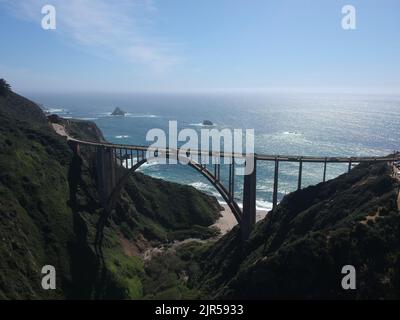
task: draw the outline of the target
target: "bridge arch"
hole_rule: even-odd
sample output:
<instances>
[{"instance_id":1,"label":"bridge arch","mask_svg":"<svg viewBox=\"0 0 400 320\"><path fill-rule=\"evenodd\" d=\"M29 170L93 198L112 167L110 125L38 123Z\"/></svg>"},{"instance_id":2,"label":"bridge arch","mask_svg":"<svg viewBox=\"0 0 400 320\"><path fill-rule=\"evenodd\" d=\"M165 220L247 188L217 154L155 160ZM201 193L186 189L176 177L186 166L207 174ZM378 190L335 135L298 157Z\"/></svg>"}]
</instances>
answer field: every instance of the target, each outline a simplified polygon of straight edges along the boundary
<instances>
[{"instance_id":1,"label":"bridge arch","mask_svg":"<svg viewBox=\"0 0 400 320\"><path fill-rule=\"evenodd\" d=\"M349 172L355 163L366 163L387 162L392 164L396 161L400 161L400 153L396 152L391 155L384 157L325 157L268 155L264 154L251 154L223 153L204 150L195 150L195 154L223 158L243 158L247 161L253 161L253 169L250 174L244 175L243 184L243 211L234 200L234 162L229 167L229 190L221 183L219 171L220 165L216 164L214 175L204 166L191 159L183 156L178 150L166 148L161 150L162 157L157 158L167 158L171 155L178 154L180 159L184 160L193 168L204 176L214 187L228 204L240 226L243 242L247 241L256 221L256 196L257 186L256 181L257 161L268 161L276 163L273 178L273 210L277 205L277 200L279 176L279 162L292 162L299 163L298 188L301 188L302 168L302 163L324 163L324 169L323 182L326 177L326 167L328 163L348 163ZM145 156L146 151L155 150L147 146L113 144L106 142L91 142L67 137L68 141L75 153L79 155L82 151L80 147L95 148L96 170L98 177L98 187L102 197L105 214L100 217L98 225L98 232L96 236L96 243L101 243L101 232L118 196L131 173L135 171L149 160ZM128 169L126 173L115 183L115 168L120 164L122 166L123 157L130 154L132 160L134 150L137 154L137 163Z\"/></svg>"},{"instance_id":2,"label":"bridge arch","mask_svg":"<svg viewBox=\"0 0 400 320\"><path fill-rule=\"evenodd\" d=\"M217 177L211 173L208 169L192 159L181 155L179 155L179 160L184 160L190 167L194 169L207 179L222 197L229 207L230 208L238 223L240 225L242 221L242 211L237 203L233 198L225 187ZM111 212L118 198L118 197L129 178L130 175L136 171L143 165L148 162L148 158L143 158L132 166L131 168L127 169L127 171L117 182L108 198L106 202L106 211Z\"/></svg>"}]
</instances>

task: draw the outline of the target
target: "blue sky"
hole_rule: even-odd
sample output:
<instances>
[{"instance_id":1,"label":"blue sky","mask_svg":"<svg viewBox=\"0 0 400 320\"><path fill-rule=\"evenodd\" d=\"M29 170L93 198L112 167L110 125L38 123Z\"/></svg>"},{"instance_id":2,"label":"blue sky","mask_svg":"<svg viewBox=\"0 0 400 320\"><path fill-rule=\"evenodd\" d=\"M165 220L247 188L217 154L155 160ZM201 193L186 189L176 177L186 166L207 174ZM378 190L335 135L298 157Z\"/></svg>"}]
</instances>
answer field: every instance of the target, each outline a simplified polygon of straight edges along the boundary
<instances>
[{"instance_id":1,"label":"blue sky","mask_svg":"<svg viewBox=\"0 0 400 320\"><path fill-rule=\"evenodd\" d=\"M396 0L270 0L123 0L119 1L97 0L0 0L0 77L6 78L19 92L132 91L177 91L222 90L356 91L400 93L400 1ZM54 5L57 11L57 30L46 30L41 29L41 7L46 4ZM343 30L341 26L341 7L349 3L356 8L357 30Z\"/></svg>"}]
</instances>

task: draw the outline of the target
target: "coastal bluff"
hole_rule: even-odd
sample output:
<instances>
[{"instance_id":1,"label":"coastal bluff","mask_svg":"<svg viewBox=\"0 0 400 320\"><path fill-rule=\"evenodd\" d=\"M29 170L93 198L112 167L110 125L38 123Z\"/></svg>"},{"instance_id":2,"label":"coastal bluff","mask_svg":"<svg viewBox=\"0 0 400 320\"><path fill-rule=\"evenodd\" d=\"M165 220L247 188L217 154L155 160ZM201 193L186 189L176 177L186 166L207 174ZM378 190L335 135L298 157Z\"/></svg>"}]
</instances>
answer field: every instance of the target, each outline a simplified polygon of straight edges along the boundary
<instances>
[{"instance_id":1,"label":"coastal bluff","mask_svg":"<svg viewBox=\"0 0 400 320\"><path fill-rule=\"evenodd\" d=\"M2 238L0 249L0 299L133 299L143 297L146 293L144 287L145 276L142 255L149 247L190 237L207 238L215 235L217 231L210 227L218 219L221 208L215 198L201 193L194 188L167 182L137 173L129 179L104 230L103 257L99 257L93 246L98 220L103 210L97 189L91 156L78 158L68 146L66 138L55 132L40 107L20 95L11 92L5 97L0 97L0 214L0 231ZM58 122L67 128L70 135L99 140L105 139L94 123L58 118ZM57 290L43 291L40 286L42 265L53 265L57 271Z\"/></svg>"}]
</instances>

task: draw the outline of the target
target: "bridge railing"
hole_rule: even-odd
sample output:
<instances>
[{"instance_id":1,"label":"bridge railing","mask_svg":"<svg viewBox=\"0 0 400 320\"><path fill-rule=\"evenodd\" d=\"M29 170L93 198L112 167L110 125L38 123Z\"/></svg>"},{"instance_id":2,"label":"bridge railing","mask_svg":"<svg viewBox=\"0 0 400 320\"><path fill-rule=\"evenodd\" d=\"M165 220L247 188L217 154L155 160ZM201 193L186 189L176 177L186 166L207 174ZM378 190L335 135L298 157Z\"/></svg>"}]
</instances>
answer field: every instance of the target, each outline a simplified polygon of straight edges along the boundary
<instances>
[{"instance_id":1,"label":"bridge railing","mask_svg":"<svg viewBox=\"0 0 400 320\"><path fill-rule=\"evenodd\" d=\"M376 157L364 157L360 156L350 157L333 157L309 156L287 155L271 155L255 153L253 154L255 160L264 161L294 162L329 163L346 163L379 162L385 162L400 161L400 154L395 154L391 156ZM117 144L106 142L94 142L70 138L67 140L83 145L125 150L135 150L147 152L157 152L170 157L178 155L183 150L180 148L175 149L173 148L158 148L140 145L131 145ZM243 153L236 153L222 152L209 150L189 149L190 155L205 156L212 158L238 158L245 159L249 157L249 154Z\"/></svg>"}]
</instances>

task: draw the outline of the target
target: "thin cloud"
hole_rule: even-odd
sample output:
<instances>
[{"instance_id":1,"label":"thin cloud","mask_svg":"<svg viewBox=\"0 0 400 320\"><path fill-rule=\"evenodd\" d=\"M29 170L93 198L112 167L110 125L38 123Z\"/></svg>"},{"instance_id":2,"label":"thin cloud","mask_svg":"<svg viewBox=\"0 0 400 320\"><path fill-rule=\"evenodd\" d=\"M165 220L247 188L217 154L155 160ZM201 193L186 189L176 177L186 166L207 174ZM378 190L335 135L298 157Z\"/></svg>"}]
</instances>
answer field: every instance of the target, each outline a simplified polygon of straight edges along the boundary
<instances>
[{"instance_id":1,"label":"thin cloud","mask_svg":"<svg viewBox=\"0 0 400 320\"><path fill-rule=\"evenodd\" d=\"M154 24L158 11L153 0L121 0L117 1L95 0L71 0L67 1L53 0L51 4L55 6L57 11L57 33L72 41L77 45L97 55L123 59L130 63L144 66L156 72L164 72L179 63L182 59L177 56L174 51L174 43L163 41L152 35L151 28ZM0 0L0 3L5 3L17 17L34 22L39 26L42 18L41 9L49 1L37 0L24 0L18 1Z\"/></svg>"}]
</instances>

